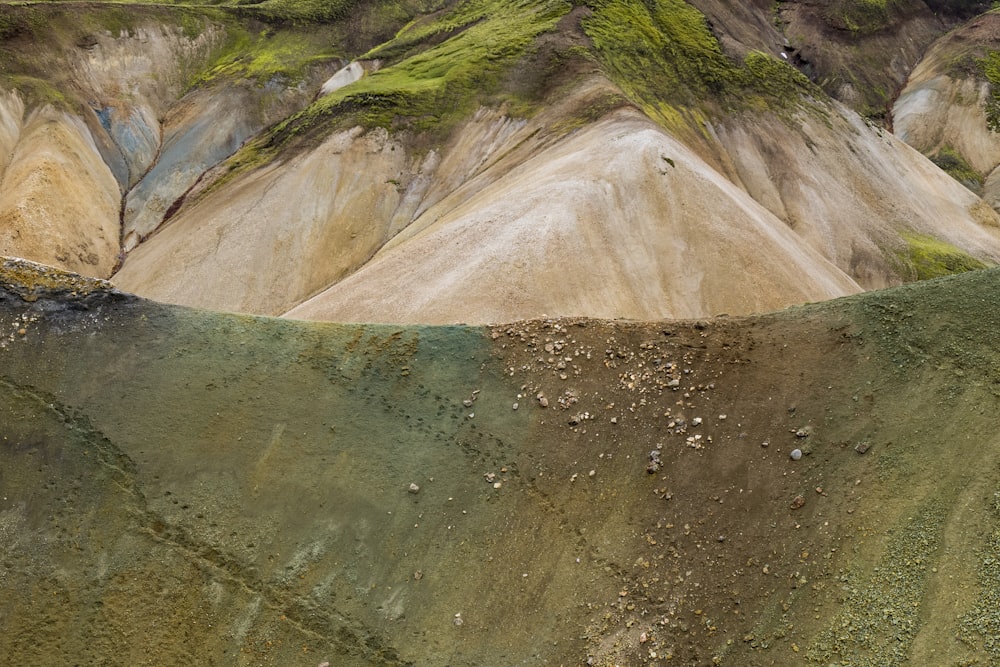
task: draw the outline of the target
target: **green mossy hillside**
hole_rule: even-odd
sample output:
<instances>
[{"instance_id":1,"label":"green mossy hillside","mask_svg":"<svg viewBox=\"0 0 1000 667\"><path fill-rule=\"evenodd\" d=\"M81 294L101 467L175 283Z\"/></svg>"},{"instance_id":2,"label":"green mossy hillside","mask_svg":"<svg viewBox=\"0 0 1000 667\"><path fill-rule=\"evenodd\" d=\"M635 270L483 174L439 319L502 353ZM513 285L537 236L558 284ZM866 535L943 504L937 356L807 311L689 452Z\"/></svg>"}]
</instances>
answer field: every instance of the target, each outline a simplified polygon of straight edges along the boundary
<instances>
[{"instance_id":1,"label":"green mossy hillside","mask_svg":"<svg viewBox=\"0 0 1000 667\"><path fill-rule=\"evenodd\" d=\"M291 141L323 134L333 129L357 125L410 130L444 136L457 121L471 113L479 103L513 98L500 90L507 70L527 52L538 35L551 29L572 7L562 0L524 0L513 3L500 3L493 0L469 0L433 18L408 24L391 40L362 55L361 60L381 60L385 65L351 85L322 97L306 109L278 126L267 136L245 148L236 158L236 164L257 164Z\"/></svg>"},{"instance_id":2,"label":"green mossy hillside","mask_svg":"<svg viewBox=\"0 0 1000 667\"><path fill-rule=\"evenodd\" d=\"M990 94L985 106L988 128L994 132L1000 132L1000 52L991 50L982 58L977 60L976 63L983 77L990 83Z\"/></svg>"},{"instance_id":3,"label":"green mossy hillside","mask_svg":"<svg viewBox=\"0 0 1000 667\"><path fill-rule=\"evenodd\" d=\"M902 249L896 251L896 257L900 275L909 280L924 280L987 268L986 264L953 245L930 236L906 232L902 237L906 244Z\"/></svg>"},{"instance_id":4,"label":"green mossy hillside","mask_svg":"<svg viewBox=\"0 0 1000 667\"><path fill-rule=\"evenodd\" d=\"M929 158L945 172L974 192L980 192L983 184L983 178L955 148L945 145Z\"/></svg>"},{"instance_id":5,"label":"green mossy hillside","mask_svg":"<svg viewBox=\"0 0 1000 667\"><path fill-rule=\"evenodd\" d=\"M593 42L594 53L608 75L641 107L652 117L671 125L692 112L697 116L752 109L788 109L803 105L808 97L821 94L807 77L790 65L760 51L751 51L740 64L725 54L702 13L682 0L660 0L654 3L635 0L593 0L587 3L593 13L583 21L584 30Z\"/></svg>"}]
</instances>

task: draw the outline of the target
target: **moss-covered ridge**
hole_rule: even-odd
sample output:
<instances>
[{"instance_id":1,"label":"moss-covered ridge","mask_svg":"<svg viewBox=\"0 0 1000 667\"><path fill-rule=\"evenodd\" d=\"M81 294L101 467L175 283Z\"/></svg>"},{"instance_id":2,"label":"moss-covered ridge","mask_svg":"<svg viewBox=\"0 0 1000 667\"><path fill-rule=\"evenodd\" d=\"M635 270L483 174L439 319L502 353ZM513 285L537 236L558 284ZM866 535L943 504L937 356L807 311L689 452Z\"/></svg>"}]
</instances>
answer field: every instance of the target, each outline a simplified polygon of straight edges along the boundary
<instances>
[{"instance_id":1,"label":"moss-covered ridge","mask_svg":"<svg viewBox=\"0 0 1000 667\"><path fill-rule=\"evenodd\" d=\"M804 75L787 63L759 51L750 51L742 63L733 62L722 50L704 15L683 0L660 0L652 3L635 0L597 0L588 3L593 13L583 21L584 29L593 42L594 52L611 78L655 119L673 119L681 109L697 110L706 115L749 109L784 109L802 105L806 97L821 95Z\"/></svg>"},{"instance_id":2,"label":"moss-covered ridge","mask_svg":"<svg viewBox=\"0 0 1000 667\"><path fill-rule=\"evenodd\" d=\"M896 260L901 276L908 280L924 280L986 268L986 264L951 244L930 236L912 233L905 233L901 236L906 245L895 253Z\"/></svg>"},{"instance_id":3,"label":"moss-covered ridge","mask_svg":"<svg viewBox=\"0 0 1000 667\"><path fill-rule=\"evenodd\" d=\"M511 70L536 48L538 37L555 30L579 30L587 46L575 44L548 55L551 61L540 64L541 69L563 69L562 79L573 76L572 61L596 64L624 91L630 101L657 121L677 129L692 121L740 110L787 110L807 103L810 96L820 94L807 78L790 65L764 53L752 50L739 64L723 53L703 14L682 0L662 0L652 3L623 0L577 3L582 9L569 24L559 23L574 7L564 0L528 0L499 4L492 0L463 0L449 9L409 24L392 39L358 57L364 60L379 60L382 68L357 82L320 99L252 145L233 161L236 168L257 164L279 153L289 143L353 125L430 132L440 138L480 104L511 104L522 114L542 107L551 87L526 96Z\"/></svg>"},{"instance_id":4,"label":"moss-covered ridge","mask_svg":"<svg viewBox=\"0 0 1000 667\"><path fill-rule=\"evenodd\" d=\"M445 134L455 123L497 92L504 73L531 45L538 34L550 29L572 7L564 0L524 0L514 3L498 3L492 0L469 0L431 20L411 23L391 40L362 55L361 59L385 59L385 66L354 84L323 97L301 113L276 128L272 136L265 139L263 145L272 147L300 135L308 135L329 126L342 127L359 124L369 127L403 128Z\"/></svg>"}]
</instances>

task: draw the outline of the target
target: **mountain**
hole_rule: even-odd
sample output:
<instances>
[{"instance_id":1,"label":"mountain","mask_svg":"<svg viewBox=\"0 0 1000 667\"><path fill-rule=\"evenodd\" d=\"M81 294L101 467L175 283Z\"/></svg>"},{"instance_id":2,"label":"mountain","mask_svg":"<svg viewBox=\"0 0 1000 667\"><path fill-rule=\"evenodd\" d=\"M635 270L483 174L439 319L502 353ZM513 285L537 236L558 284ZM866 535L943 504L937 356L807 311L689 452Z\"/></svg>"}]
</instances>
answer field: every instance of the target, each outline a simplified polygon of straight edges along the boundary
<instances>
[{"instance_id":1,"label":"mountain","mask_svg":"<svg viewBox=\"0 0 1000 667\"><path fill-rule=\"evenodd\" d=\"M0 293L0 424L3 434L3 654L16 664L98 663L342 665L685 664L991 664L998 661L997 576L1000 481L996 444L998 270L979 271L750 318L644 323L551 319L481 328L311 323L194 310L144 301L103 283L8 259Z\"/></svg>"},{"instance_id":2,"label":"mountain","mask_svg":"<svg viewBox=\"0 0 1000 667\"><path fill-rule=\"evenodd\" d=\"M1000 385L997 151L997 17L985 2L930 0L586 0L223 0L208 6L185 2L0 4L0 649L9 664L386 665L1000 665L1000 463L996 418Z\"/></svg>"},{"instance_id":3,"label":"mountain","mask_svg":"<svg viewBox=\"0 0 1000 667\"><path fill-rule=\"evenodd\" d=\"M937 166L886 130L898 118L902 139L918 136L906 125L940 126L932 117L905 111L906 92L891 117L888 106L926 49L956 39L947 28L993 21L991 13L962 24L981 7L975 3L738 3L528 1L504 4L476 2L264 3L231 7L73 5L5 6L7 79L4 185L0 209L1 251L113 281L122 288L158 300L219 310L326 320L424 323L499 322L548 315L643 319L761 312L992 264L1000 257L997 216L988 193L949 176L930 142L911 139ZM982 113L969 121L983 137L991 133Z\"/></svg>"}]
</instances>

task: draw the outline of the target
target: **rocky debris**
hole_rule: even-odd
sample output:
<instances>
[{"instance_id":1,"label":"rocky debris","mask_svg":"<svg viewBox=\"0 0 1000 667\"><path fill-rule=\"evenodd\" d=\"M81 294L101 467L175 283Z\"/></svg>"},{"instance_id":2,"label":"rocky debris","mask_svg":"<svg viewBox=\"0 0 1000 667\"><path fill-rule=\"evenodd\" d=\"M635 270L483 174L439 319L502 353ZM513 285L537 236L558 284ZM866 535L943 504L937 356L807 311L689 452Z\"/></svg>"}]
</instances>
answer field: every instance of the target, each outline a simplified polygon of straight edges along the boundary
<instances>
[{"instance_id":1,"label":"rocky debris","mask_svg":"<svg viewBox=\"0 0 1000 667\"><path fill-rule=\"evenodd\" d=\"M660 452L657 448L649 452L649 462L646 467L647 473L654 474L660 470L661 466Z\"/></svg>"},{"instance_id":2,"label":"rocky debris","mask_svg":"<svg viewBox=\"0 0 1000 667\"><path fill-rule=\"evenodd\" d=\"M125 296L116 290L113 284L107 281L88 277L28 260L11 257L3 257L0 261L0 287L21 297L24 301L33 302L44 296L64 298L80 297L96 292L105 292L121 296Z\"/></svg>"}]
</instances>

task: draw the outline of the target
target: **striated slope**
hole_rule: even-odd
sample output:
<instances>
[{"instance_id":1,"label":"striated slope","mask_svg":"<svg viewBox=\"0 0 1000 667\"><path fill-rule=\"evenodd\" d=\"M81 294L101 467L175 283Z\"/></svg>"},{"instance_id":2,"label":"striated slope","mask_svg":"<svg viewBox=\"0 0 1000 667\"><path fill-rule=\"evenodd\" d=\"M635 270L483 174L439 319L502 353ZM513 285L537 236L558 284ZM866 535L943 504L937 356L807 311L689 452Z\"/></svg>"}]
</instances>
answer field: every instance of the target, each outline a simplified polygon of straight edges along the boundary
<instances>
[{"instance_id":1,"label":"striated slope","mask_svg":"<svg viewBox=\"0 0 1000 667\"><path fill-rule=\"evenodd\" d=\"M159 226L173 207L210 167L234 153L248 137L307 103L315 87L338 63L306 38L294 56L288 54L287 34L265 30L255 37L233 17L211 9L136 8L128 11L92 4L70 13L60 6L4 7L0 7L0 30L5 31L0 56L6 73L0 84L10 91L4 110L10 152L26 164L10 164L5 177L3 219L3 252L46 261L101 277L109 277L127 251ZM26 170L42 176L27 180L20 174ZM32 130L45 119L46 134ZM318 29L313 39L322 40L326 34Z\"/></svg>"},{"instance_id":2,"label":"striated slope","mask_svg":"<svg viewBox=\"0 0 1000 667\"><path fill-rule=\"evenodd\" d=\"M777 33L750 20L761 8L734 10L706 5L722 22L732 57L725 55L702 15L684 3L667 2L653 10L636 2L598 3L572 10L553 1L521 5L517 21L477 19L476 3L459 5L454 14L416 25L367 55L390 59L381 69L327 95L249 147L195 190L162 232L137 249L114 279L121 287L161 300L210 308L316 319L412 322L489 322L556 314L638 318L685 317L752 312L878 288L937 273L921 268L928 247L935 266L980 266L1000 259L996 215L976 197L906 146L832 101L789 66L755 49L773 42ZM513 25L536 41L522 56L504 51L511 73L479 91L465 88L484 43L498 49ZM463 20L471 25L452 37L426 37ZM645 38L666 51L654 57L635 45Z\"/></svg>"},{"instance_id":3,"label":"striated slope","mask_svg":"<svg viewBox=\"0 0 1000 667\"><path fill-rule=\"evenodd\" d=\"M979 194L996 209L1000 205L1000 137L997 133L997 114L994 87L1000 81L995 63L1000 52L1000 15L992 12L983 15L938 41L915 69L893 108L894 127L899 137L933 159L957 179Z\"/></svg>"},{"instance_id":4,"label":"striated slope","mask_svg":"<svg viewBox=\"0 0 1000 667\"><path fill-rule=\"evenodd\" d=\"M0 114L3 118L3 157L0 168L0 251L59 265L95 277L107 277L117 265L119 248L118 185L102 158L87 127L80 119L50 106L27 113L22 98L15 93L0 96Z\"/></svg>"},{"instance_id":5,"label":"striated slope","mask_svg":"<svg viewBox=\"0 0 1000 667\"><path fill-rule=\"evenodd\" d=\"M761 311L793 302L825 299L859 290L856 284L795 237L790 229L640 114L621 112L578 132L514 167L495 164L504 174L469 195L474 183L456 198L447 198L415 221L358 272L287 314L291 317L347 321L497 322L506 319L580 314L637 319L699 316L706 313ZM736 270L748 291L732 289Z\"/></svg>"},{"instance_id":6,"label":"striated slope","mask_svg":"<svg viewBox=\"0 0 1000 667\"><path fill-rule=\"evenodd\" d=\"M58 3L0 8L5 84L16 91L7 111L6 141L21 164L11 166L3 196L2 251L109 277L126 289L164 301L223 310L345 320L479 323L554 314L641 318L745 314L993 264L1000 258L1000 218L978 197L950 180L936 167L823 92L847 99L835 77L854 71L853 87L869 92L909 69L913 54L978 5L964 2L935 13L926 3L783 3L775 16L765 3L603 0L574 4L553 0L525 0L500 13L492 0L414 3L264 3L224 8L87 6L75 23ZM19 130L35 114L51 120L55 140ZM892 72L877 69L874 53L891 45L903 54ZM823 60L783 40L800 28ZM40 19L49 20L53 39L45 40ZM966 29L982 31L989 14Z\"/></svg>"},{"instance_id":7,"label":"striated slope","mask_svg":"<svg viewBox=\"0 0 1000 667\"><path fill-rule=\"evenodd\" d=\"M0 444L3 448L3 654L25 665L70 661L226 664L461 665L530 663L624 665L669 661L731 665L995 663L997 510L1000 476L996 430L997 271L978 272L756 318L650 324L551 319L486 329L320 324L215 314L157 305L45 269L5 261L0 296Z\"/></svg>"}]
</instances>

